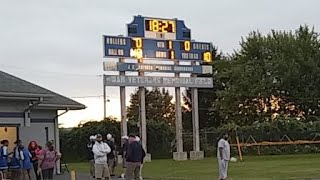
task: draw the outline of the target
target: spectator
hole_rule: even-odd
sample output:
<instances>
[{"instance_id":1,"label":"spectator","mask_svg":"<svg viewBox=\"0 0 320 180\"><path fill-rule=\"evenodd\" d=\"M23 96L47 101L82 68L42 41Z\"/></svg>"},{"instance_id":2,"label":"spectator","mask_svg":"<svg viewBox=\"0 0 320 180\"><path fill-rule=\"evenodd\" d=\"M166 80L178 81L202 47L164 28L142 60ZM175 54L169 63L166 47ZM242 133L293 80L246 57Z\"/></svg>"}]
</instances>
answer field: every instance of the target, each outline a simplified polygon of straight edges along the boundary
<instances>
[{"instance_id":1,"label":"spectator","mask_svg":"<svg viewBox=\"0 0 320 180\"><path fill-rule=\"evenodd\" d=\"M227 178L228 165L230 158L230 146L228 141L228 137L229 137L227 133L226 132L220 140L219 139L218 146L217 155L218 159L219 169L219 180L226 180Z\"/></svg>"},{"instance_id":2,"label":"spectator","mask_svg":"<svg viewBox=\"0 0 320 180\"><path fill-rule=\"evenodd\" d=\"M6 172L8 169L8 155L9 155L8 151L9 141L7 140L2 140L1 143L2 147L1 145L0 152L0 171L4 174L4 178L6 178L5 175L6 177Z\"/></svg>"},{"instance_id":3,"label":"spectator","mask_svg":"<svg viewBox=\"0 0 320 180\"><path fill-rule=\"evenodd\" d=\"M122 146L120 150L119 155L123 156L122 157L123 172L122 173L120 177L118 177L124 179L125 177L126 168L127 168L126 156L128 145L128 138L129 140L128 136L123 136L122 139Z\"/></svg>"},{"instance_id":4,"label":"spectator","mask_svg":"<svg viewBox=\"0 0 320 180\"><path fill-rule=\"evenodd\" d=\"M141 160L140 173L139 171L140 180L143 180L142 176L142 172L144 160L145 154L146 156L145 151L143 151L143 155ZM142 144L141 139L137 136L136 135L136 140L142 147Z\"/></svg>"},{"instance_id":5,"label":"spectator","mask_svg":"<svg viewBox=\"0 0 320 180\"><path fill-rule=\"evenodd\" d=\"M13 153L13 158L12 156L11 160L9 164L9 167L12 171L11 176L12 174L12 179L20 179L22 172L20 168L22 167L22 165L20 161L21 161L21 156L20 158L21 153L20 151L20 147L22 144L21 140L18 140L14 142L15 145L16 143L16 145L12 153Z\"/></svg>"},{"instance_id":6,"label":"spectator","mask_svg":"<svg viewBox=\"0 0 320 180\"><path fill-rule=\"evenodd\" d=\"M20 155L22 163L22 167L21 167L23 172L22 174L24 180L25 178L26 173L28 176L28 180L31 180L31 176L30 171L33 167L32 162L31 163L32 156L28 149L21 145L19 148L20 148Z\"/></svg>"},{"instance_id":7,"label":"spectator","mask_svg":"<svg viewBox=\"0 0 320 180\"><path fill-rule=\"evenodd\" d=\"M108 165L111 176L115 176L114 172L115 158L115 153L116 151L114 142L112 140L112 135L110 134L107 135L107 140L106 142L110 148L111 150L111 152L107 155L108 161Z\"/></svg>"},{"instance_id":8,"label":"spectator","mask_svg":"<svg viewBox=\"0 0 320 180\"><path fill-rule=\"evenodd\" d=\"M128 180L133 180L131 179L139 180L140 178L140 172L141 162L145 155L145 152L140 144L136 141L136 137L134 134L130 134L129 139L129 143L126 156L127 163L126 178Z\"/></svg>"},{"instance_id":9,"label":"spectator","mask_svg":"<svg viewBox=\"0 0 320 180\"><path fill-rule=\"evenodd\" d=\"M28 146L28 149L31 154L32 157L31 162L32 162L34 171L36 176L36 180L41 180L41 176L37 173L38 169L38 157L40 154L38 153L39 149L39 147L37 143L35 142L37 141L31 141Z\"/></svg>"},{"instance_id":10,"label":"spectator","mask_svg":"<svg viewBox=\"0 0 320 180\"><path fill-rule=\"evenodd\" d=\"M43 179L46 180L52 180L53 178L53 176L54 168L59 157L57 152L54 148L53 143L50 141L46 143L47 148L43 150L42 149L39 156L38 169L38 174L42 173Z\"/></svg>"},{"instance_id":11,"label":"spectator","mask_svg":"<svg viewBox=\"0 0 320 180\"><path fill-rule=\"evenodd\" d=\"M91 141L87 144L88 154L88 158L90 166L90 174L92 178L95 178L95 174L94 161L94 155L92 150L93 146L95 143L96 137L92 135L91 135L89 139Z\"/></svg>"},{"instance_id":12,"label":"spectator","mask_svg":"<svg viewBox=\"0 0 320 180\"><path fill-rule=\"evenodd\" d=\"M97 180L106 179L112 180L111 179L107 162L107 154L111 152L111 150L107 143L104 143L102 140L102 135L100 134L98 134L96 140L96 141L93 147L93 150L95 162L95 176Z\"/></svg>"}]
</instances>

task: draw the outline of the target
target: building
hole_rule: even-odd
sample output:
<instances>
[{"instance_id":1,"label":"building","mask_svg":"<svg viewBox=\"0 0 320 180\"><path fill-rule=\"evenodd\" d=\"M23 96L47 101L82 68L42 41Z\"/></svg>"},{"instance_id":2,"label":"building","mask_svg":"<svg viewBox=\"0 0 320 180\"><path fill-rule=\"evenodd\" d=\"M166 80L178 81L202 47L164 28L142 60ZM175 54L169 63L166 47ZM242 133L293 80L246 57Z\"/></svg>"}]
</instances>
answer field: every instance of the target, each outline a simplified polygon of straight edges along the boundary
<instances>
[{"instance_id":1,"label":"building","mask_svg":"<svg viewBox=\"0 0 320 180\"><path fill-rule=\"evenodd\" d=\"M60 149L59 142L58 117L72 110L78 110L85 109L84 105L63 96L41 87L16 77L1 71L0 72L0 140L7 139L10 143L9 149L12 150L15 140L20 139L24 145L28 145L29 142L33 140L37 141L40 145L44 146L47 141L53 140L58 151Z\"/></svg>"}]
</instances>

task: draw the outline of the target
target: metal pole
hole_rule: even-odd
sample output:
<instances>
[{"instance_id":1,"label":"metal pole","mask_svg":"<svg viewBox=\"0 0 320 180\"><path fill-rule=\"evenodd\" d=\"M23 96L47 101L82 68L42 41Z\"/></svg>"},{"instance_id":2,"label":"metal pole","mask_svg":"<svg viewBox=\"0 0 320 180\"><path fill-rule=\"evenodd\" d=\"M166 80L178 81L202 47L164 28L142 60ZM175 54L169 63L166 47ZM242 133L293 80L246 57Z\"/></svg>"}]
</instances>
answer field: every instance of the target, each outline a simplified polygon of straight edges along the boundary
<instances>
[{"instance_id":1,"label":"metal pole","mask_svg":"<svg viewBox=\"0 0 320 180\"><path fill-rule=\"evenodd\" d=\"M183 140L182 133L183 129L182 124L182 119L181 102L181 91L180 87L176 87L175 90L175 97L176 101L175 105L175 109L176 127L176 140L177 144L176 149L177 147L177 152L183 152ZM180 73L175 73L175 77L179 77ZM175 65L179 65L179 61L175 61Z\"/></svg>"},{"instance_id":2,"label":"metal pole","mask_svg":"<svg viewBox=\"0 0 320 180\"><path fill-rule=\"evenodd\" d=\"M106 117L106 91L105 80L105 76L103 73L103 102L104 112L103 121Z\"/></svg>"},{"instance_id":3,"label":"metal pole","mask_svg":"<svg viewBox=\"0 0 320 180\"><path fill-rule=\"evenodd\" d=\"M192 110L193 128L193 147L194 151L200 151L200 145L199 128L199 119L198 102L198 89L196 88L192 88ZM196 65L196 62L194 61L192 61L192 65ZM196 74L192 74L192 77L196 77L197 76Z\"/></svg>"},{"instance_id":4,"label":"metal pole","mask_svg":"<svg viewBox=\"0 0 320 180\"><path fill-rule=\"evenodd\" d=\"M125 86L121 86L120 89L120 96L121 112L121 136L123 136L127 135L127 123L126 106L126 95ZM120 63L121 62L125 62L124 58L119 58ZM122 70L119 74L124 76L125 74L124 70L123 72Z\"/></svg>"},{"instance_id":5,"label":"metal pole","mask_svg":"<svg viewBox=\"0 0 320 180\"><path fill-rule=\"evenodd\" d=\"M146 119L146 113L145 96L145 87L139 87L140 101L140 105L141 113L140 117L141 127L141 139L144 150L147 152L147 136ZM139 72L139 76L144 76L144 72L140 71ZM139 63L143 63L143 60L141 59L138 60Z\"/></svg>"}]
</instances>

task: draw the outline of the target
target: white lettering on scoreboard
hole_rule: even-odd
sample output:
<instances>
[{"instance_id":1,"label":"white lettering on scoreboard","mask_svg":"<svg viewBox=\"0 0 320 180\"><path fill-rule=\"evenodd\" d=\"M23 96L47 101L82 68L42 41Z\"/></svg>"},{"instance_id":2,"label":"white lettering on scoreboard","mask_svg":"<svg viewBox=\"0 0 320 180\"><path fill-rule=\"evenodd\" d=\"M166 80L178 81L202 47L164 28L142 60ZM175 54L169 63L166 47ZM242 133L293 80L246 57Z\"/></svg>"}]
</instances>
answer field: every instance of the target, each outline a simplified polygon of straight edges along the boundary
<instances>
[{"instance_id":1,"label":"white lettering on scoreboard","mask_svg":"<svg viewBox=\"0 0 320 180\"><path fill-rule=\"evenodd\" d=\"M124 50L122 49L108 49L108 55L115 56L124 56Z\"/></svg>"},{"instance_id":2,"label":"white lettering on scoreboard","mask_svg":"<svg viewBox=\"0 0 320 180\"><path fill-rule=\"evenodd\" d=\"M191 59L189 60L199 59L199 55L196 53L182 53L182 59Z\"/></svg>"},{"instance_id":3,"label":"white lettering on scoreboard","mask_svg":"<svg viewBox=\"0 0 320 180\"><path fill-rule=\"evenodd\" d=\"M107 37L106 40L106 44L115 45L120 45L125 46L127 42L126 43L126 38L116 37Z\"/></svg>"},{"instance_id":4,"label":"white lettering on scoreboard","mask_svg":"<svg viewBox=\"0 0 320 180\"><path fill-rule=\"evenodd\" d=\"M137 76L127 76L109 75L105 75L105 83L104 81L105 86L130 86L151 87L189 87L208 88L212 88L213 86L213 82L212 78L206 77L156 77L152 76L148 77L144 76L145 77Z\"/></svg>"}]
</instances>

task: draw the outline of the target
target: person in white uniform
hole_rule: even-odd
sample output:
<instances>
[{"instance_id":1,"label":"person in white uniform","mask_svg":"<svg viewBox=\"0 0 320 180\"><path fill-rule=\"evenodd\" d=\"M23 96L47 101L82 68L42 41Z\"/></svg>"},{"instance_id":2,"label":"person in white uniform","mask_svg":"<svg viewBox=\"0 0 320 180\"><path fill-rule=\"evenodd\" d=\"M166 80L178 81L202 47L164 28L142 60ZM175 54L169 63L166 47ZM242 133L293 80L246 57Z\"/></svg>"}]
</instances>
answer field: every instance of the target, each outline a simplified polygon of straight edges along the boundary
<instances>
[{"instance_id":1,"label":"person in white uniform","mask_svg":"<svg viewBox=\"0 0 320 180\"><path fill-rule=\"evenodd\" d=\"M217 155L218 159L219 169L219 180L226 180L227 178L228 165L230 158L230 145L228 141L228 135L227 133L222 136L224 137L220 139L218 143Z\"/></svg>"}]
</instances>

